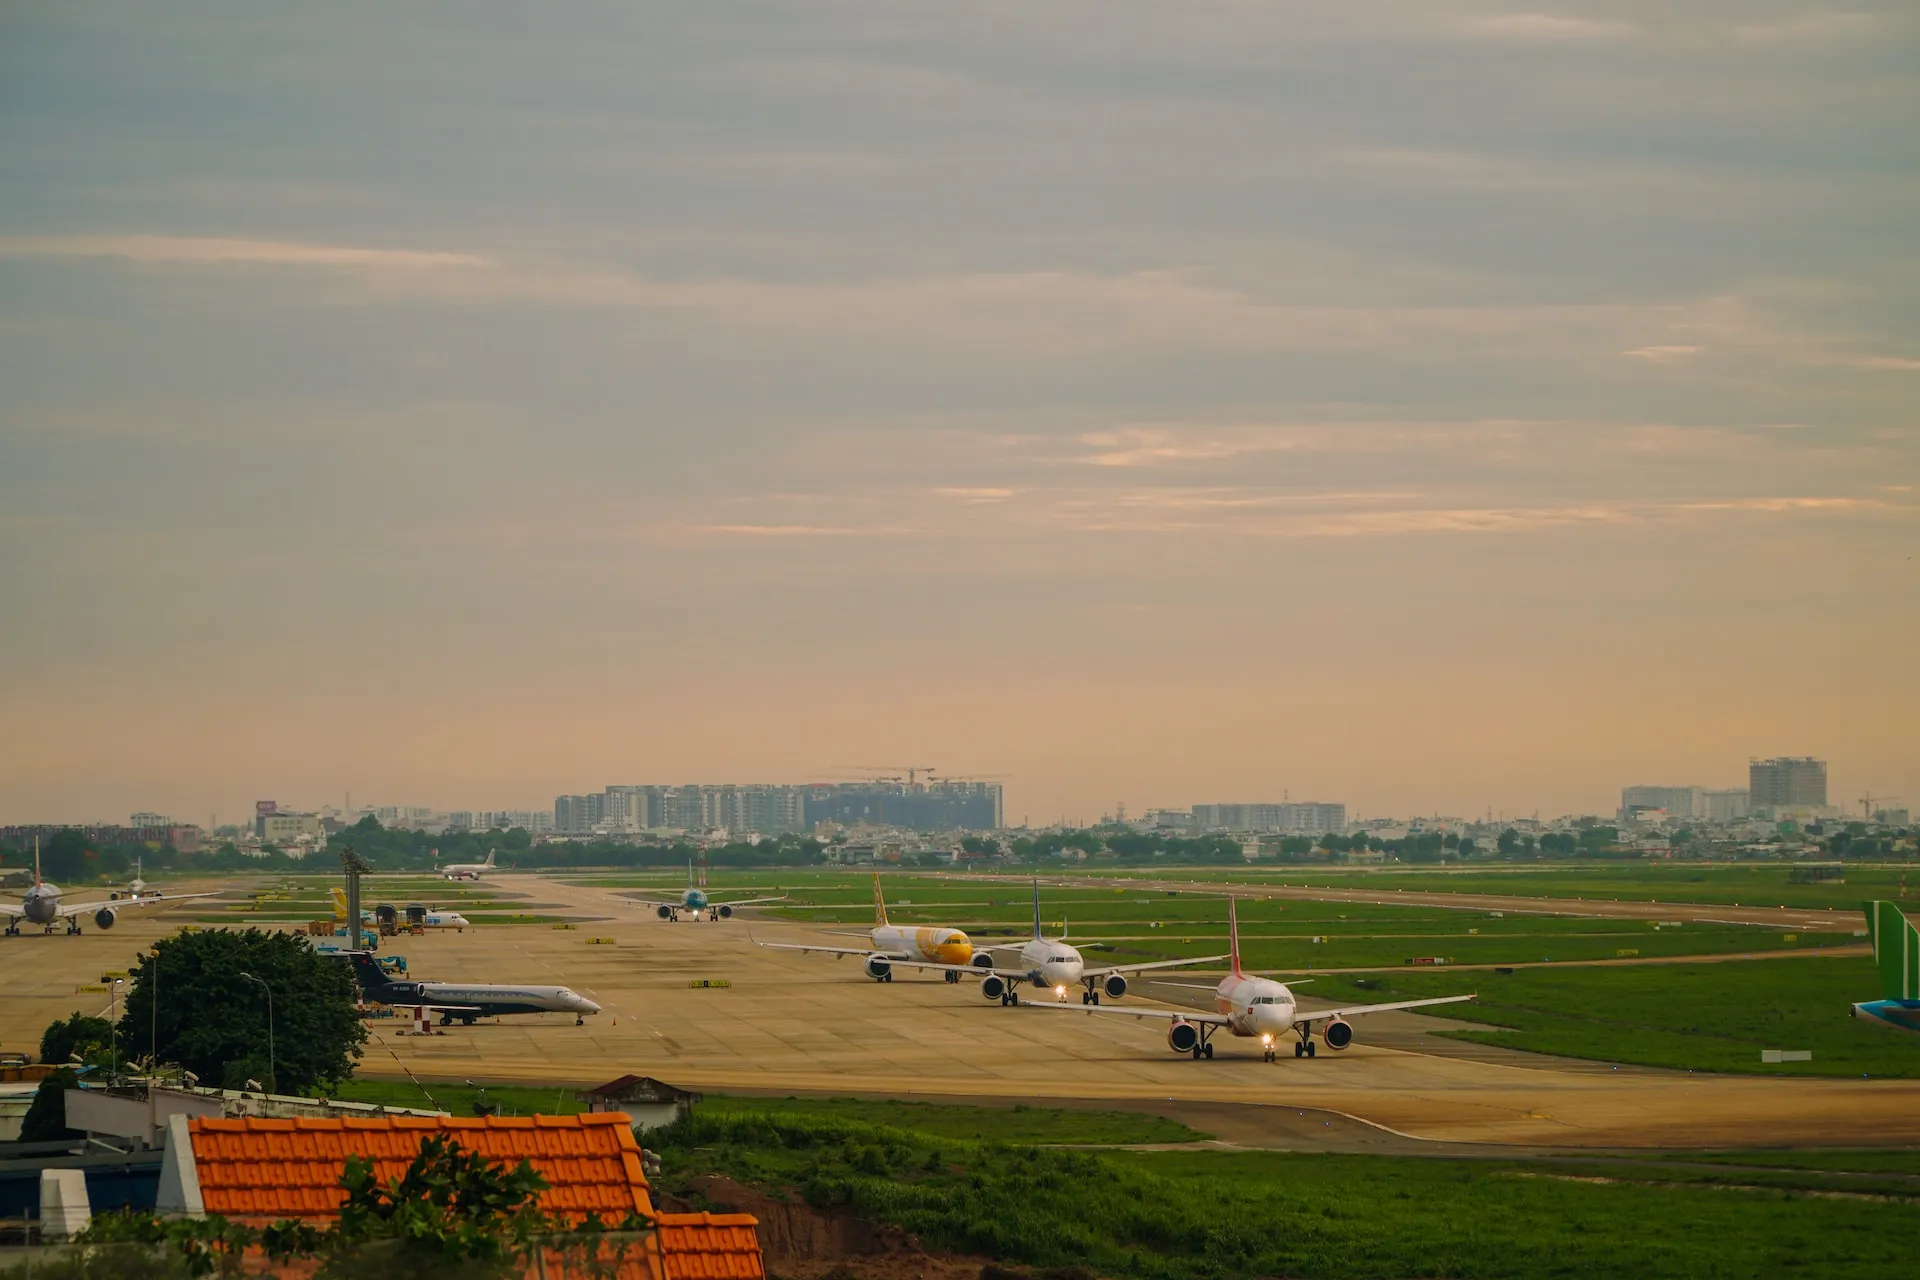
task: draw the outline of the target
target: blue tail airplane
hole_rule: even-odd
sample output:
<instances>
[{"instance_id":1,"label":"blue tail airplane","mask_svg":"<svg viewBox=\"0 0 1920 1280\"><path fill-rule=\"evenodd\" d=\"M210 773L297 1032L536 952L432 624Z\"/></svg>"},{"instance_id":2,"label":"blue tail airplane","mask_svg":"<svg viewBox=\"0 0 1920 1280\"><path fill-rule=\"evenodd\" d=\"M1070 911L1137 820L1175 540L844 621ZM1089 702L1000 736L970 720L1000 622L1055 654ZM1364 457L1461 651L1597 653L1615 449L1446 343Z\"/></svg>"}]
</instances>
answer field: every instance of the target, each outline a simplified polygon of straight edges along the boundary
<instances>
[{"instance_id":1,"label":"blue tail airplane","mask_svg":"<svg viewBox=\"0 0 1920 1280\"><path fill-rule=\"evenodd\" d=\"M1865 912L1876 965L1881 975L1884 999L1858 1003L1852 1005L1852 1016L1877 1020L1896 1028L1920 1034L1920 930L1904 916L1895 903L1883 900L1866 903Z\"/></svg>"}]
</instances>

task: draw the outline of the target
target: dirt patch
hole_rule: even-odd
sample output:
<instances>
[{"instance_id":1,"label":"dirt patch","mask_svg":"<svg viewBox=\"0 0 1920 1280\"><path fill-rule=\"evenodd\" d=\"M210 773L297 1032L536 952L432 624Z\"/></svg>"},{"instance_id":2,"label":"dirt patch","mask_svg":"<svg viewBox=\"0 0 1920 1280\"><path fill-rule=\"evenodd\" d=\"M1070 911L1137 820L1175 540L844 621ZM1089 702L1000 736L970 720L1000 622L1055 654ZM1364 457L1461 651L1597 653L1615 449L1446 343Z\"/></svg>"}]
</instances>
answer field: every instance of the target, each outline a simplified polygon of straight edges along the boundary
<instances>
[{"instance_id":1,"label":"dirt patch","mask_svg":"<svg viewBox=\"0 0 1920 1280\"><path fill-rule=\"evenodd\" d=\"M705 1175L692 1179L688 1188L694 1198L657 1195L660 1208L672 1212L711 1206L714 1212L752 1213L757 1219L767 1275L778 1280L980 1280L992 1270L988 1280L1029 1280L1026 1273L997 1267L990 1258L929 1253L916 1238L897 1226L871 1223L846 1210L822 1211L806 1203L795 1190L783 1198L718 1175Z\"/></svg>"}]
</instances>

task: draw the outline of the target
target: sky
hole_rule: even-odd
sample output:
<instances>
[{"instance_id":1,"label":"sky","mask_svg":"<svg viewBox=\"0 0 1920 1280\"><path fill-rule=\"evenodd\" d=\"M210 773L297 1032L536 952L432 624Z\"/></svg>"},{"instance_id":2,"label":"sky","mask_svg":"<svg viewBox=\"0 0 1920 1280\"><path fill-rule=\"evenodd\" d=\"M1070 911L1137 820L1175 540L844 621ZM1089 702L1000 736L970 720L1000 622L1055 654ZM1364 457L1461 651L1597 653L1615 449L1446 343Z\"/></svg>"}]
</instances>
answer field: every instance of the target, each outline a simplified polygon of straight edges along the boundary
<instances>
[{"instance_id":1,"label":"sky","mask_svg":"<svg viewBox=\"0 0 1920 1280\"><path fill-rule=\"evenodd\" d=\"M1626 783L1743 785L1750 756L1826 756L1835 800L1920 795L1920 578L1920 13L1911 4L1707 0L1506 7L1498 0L587 3L107 4L0 2L0 822L241 818L255 801L529 808L610 784L829 780L902 763L1003 780L1011 822L1279 797L1342 801L1360 815L1611 813Z\"/></svg>"}]
</instances>

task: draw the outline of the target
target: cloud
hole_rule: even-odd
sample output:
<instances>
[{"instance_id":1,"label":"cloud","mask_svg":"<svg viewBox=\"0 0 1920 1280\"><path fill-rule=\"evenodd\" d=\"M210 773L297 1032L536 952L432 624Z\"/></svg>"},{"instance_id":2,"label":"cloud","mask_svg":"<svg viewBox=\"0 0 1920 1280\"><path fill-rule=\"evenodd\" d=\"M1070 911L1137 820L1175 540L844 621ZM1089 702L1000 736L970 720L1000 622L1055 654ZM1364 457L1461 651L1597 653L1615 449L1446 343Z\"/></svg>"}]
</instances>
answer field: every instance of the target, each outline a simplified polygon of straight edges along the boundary
<instances>
[{"instance_id":1,"label":"cloud","mask_svg":"<svg viewBox=\"0 0 1920 1280\"><path fill-rule=\"evenodd\" d=\"M1505 39L1543 42L1610 41L1633 38L1640 29L1630 23L1592 20L1569 16L1534 13L1510 13L1476 19L1472 24L1474 30Z\"/></svg>"},{"instance_id":2,"label":"cloud","mask_svg":"<svg viewBox=\"0 0 1920 1280\"><path fill-rule=\"evenodd\" d=\"M1877 355L1858 357L1848 362L1860 368L1885 371L1920 372L1920 359L1905 357Z\"/></svg>"},{"instance_id":3,"label":"cloud","mask_svg":"<svg viewBox=\"0 0 1920 1280\"><path fill-rule=\"evenodd\" d=\"M1732 29L1736 38L1747 43L1801 47L1813 43L1860 38L1870 34L1880 21L1877 15L1852 12L1821 11L1808 13L1774 22L1737 25Z\"/></svg>"},{"instance_id":4,"label":"cloud","mask_svg":"<svg viewBox=\"0 0 1920 1280\"><path fill-rule=\"evenodd\" d=\"M1651 345L1625 350L1622 355L1659 364L1679 363L1699 353L1701 348L1691 345Z\"/></svg>"},{"instance_id":5,"label":"cloud","mask_svg":"<svg viewBox=\"0 0 1920 1280\"><path fill-rule=\"evenodd\" d=\"M492 260L471 254L232 238L189 237L135 234L127 235L35 236L0 236L0 256L112 258L138 262L212 265L231 264L324 268L426 270L493 268Z\"/></svg>"},{"instance_id":6,"label":"cloud","mask_svg":"<svg viewBox=\"0 0 1920 1280\"><path fill-rule=\"evenodd\" d=\"M1014 496L1016 491L1010 488L990 488L940 487L933 490L936 495L957 499L970 504L995 504L1003 502Z\"/></svg>"}]
</instances>

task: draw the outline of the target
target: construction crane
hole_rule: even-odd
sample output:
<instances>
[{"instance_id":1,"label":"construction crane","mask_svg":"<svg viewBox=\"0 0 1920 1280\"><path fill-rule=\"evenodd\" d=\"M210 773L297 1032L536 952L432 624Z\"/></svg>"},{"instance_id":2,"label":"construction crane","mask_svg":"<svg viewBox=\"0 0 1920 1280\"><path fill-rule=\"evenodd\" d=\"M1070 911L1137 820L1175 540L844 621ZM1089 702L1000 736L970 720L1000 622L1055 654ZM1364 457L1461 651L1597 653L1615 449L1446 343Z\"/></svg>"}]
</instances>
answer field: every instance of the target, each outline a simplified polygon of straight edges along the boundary
<instances>
[{"instance_id":1,"label":"construction crane","mask_svg":"<svg viewBox=\"0 0 1920 1280\"><path fill-rule=\"evenodd\" d=\"M920 774L932 775L936 771L934 766L911 766L833 765L832 769L857 771L870 777L874 781L898 782L903 780L902 775L909 786L917 786Z\"/></svg>"},{"instance_id":2,"label":"construction crane","mask_svg":"<svg viewBox=\"0 0 1920 1280\"><path fill-rule=\"evenodd\" d=\"M1869 792L1860 798L1863 814L1863 820L1872 821L1875 810L1875 805L1899 799L1902 797L1885 795L1876 796Z\"/></svg>"}]
</instances>

